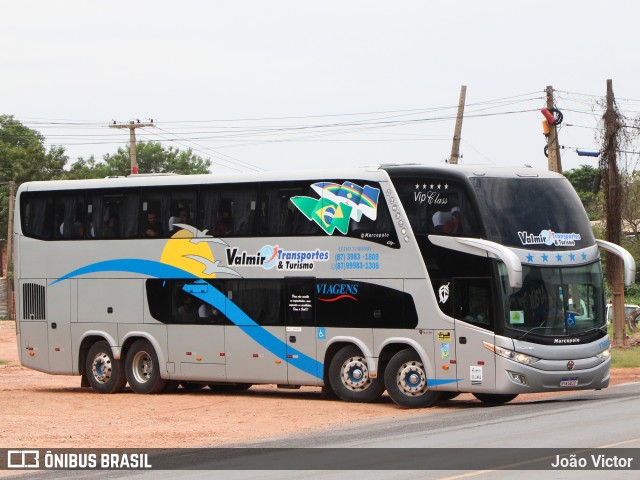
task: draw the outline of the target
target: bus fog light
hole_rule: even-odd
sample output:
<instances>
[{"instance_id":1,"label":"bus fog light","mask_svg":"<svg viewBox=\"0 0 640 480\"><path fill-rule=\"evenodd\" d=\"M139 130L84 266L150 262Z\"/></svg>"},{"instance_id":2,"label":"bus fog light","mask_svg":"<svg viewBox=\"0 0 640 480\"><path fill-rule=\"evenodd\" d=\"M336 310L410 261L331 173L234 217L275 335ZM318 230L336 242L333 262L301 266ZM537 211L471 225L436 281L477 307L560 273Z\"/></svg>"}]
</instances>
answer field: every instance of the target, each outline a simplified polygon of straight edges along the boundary
<instances>
[{"instance_id":1,"label":"bus fog light","mask_svg":"<svg viewBox=\"0 0 640 480\"><path fill-rule=\"evenodd\" d=\"M525 375L518 373L509 371L508 373L512 381L519 384L524 385L528 385L528 383Z\"/></svg>"}]
</instances>

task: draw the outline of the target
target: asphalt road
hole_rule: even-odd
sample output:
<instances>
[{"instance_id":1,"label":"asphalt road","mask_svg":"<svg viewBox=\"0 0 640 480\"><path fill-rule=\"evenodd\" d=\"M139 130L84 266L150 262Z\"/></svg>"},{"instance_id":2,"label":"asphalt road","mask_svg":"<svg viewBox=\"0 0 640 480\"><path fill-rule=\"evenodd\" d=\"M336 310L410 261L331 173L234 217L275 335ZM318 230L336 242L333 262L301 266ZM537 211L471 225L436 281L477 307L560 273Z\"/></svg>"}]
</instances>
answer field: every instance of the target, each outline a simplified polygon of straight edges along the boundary
<instances>
[{"instance_id":1,"label":"asphalt road","mask_svg":"<svg viewBox=\"0 0 640 480\"><path fill-rule=\"evenodd\" d=\"M366 475L367 480L387 479L474 478L508 479L549 478L621 478L625 479L637 477L640 466L640 421L638 417L640 394L640 382L608 388L602 391L585 391L548 400L491 407L463 401L448 403L453 408L436 415L420 415L354 426L327 432L240 445L232 449L215 449L208 451L170 451L152 461L186 470L176 470L136 472L47 472L46 478L125 478L148 479L176 478L273 479L351 479ZM589 467L602 455L620 467L623 458L632 458L630 468L595 470L579 468L567 470L554 469L550 465L573 458L569 454ZM239 470L248 466L253 470Z\"/></svg>"}]
</instances>

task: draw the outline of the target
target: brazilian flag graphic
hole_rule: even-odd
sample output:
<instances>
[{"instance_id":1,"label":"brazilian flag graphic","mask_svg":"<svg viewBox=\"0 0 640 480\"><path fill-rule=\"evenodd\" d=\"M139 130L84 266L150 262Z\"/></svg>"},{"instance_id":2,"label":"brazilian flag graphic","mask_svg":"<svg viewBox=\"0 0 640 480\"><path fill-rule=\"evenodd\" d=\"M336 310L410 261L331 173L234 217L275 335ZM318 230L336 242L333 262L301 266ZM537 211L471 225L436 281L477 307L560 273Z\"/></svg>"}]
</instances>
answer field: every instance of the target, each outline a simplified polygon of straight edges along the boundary
<instances>
[{"instance_id":1,"label":"brazilian flag graphic","mask_svg":"<svg viewBox=\"0 0 640 480\"><path fill-rule=\"evenodd\" d=\"M325 198L316 199L304 196L290 197L294 204L308 219L316 222L327 234L332 235L337 228L343 234L347 234L351 215L352 207L348 205L335 203Z\"/></svg>"}]
</instances>

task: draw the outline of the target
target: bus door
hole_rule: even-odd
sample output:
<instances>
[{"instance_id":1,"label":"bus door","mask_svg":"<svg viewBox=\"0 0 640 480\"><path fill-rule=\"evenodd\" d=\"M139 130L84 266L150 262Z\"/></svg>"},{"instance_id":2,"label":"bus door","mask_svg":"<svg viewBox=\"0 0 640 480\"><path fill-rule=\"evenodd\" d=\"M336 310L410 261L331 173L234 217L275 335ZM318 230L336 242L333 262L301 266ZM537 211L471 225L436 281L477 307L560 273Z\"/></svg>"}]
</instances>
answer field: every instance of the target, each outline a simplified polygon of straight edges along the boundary
<instances>
[{"instance_id":1,"label":"bus door","mask_svg":"<svg viewBox=\"0 0 640 480\"><path fill-rule=\"evenodd\" d=\"M315 328L315 278L304 277L306 278L289 278L285 280L285 292L284 303L287 351L286 352L288 368L288 383L292 385L309 384L320 384L323 375L322 366L317 360L317 335L321 334Z\"/></svg>"},{"instance_id":2,"label":"bus door","mask_svg":"<svg viewBox=\"0 0 640 480\"><path fill-rule=\"evenodd\" d=\"M71 327L70 325L72 313L74 316L74 322L77 318L77 280L69 280L47 286L47 306L49 357L49 373L69 373L72 369L71 332Z\"/></svg>"},{"instance_id":3,"label":"bus door","mask_svg":"<svg viewBox=\"0 0 640 480\"><path fill-rule=\"evenodd\" d=\"M227 380L231 382L248 383L266 383L287 384L287 368L284 317L282 313L282 292L280 280L246 280L228 280L224 282L227 301L225 314L233 324L225 327L225 343Z\"/></svg>"},{"instance_id":4,"label":"bus door","mask_svg":"<svg viewBox=\"0 0 640 480\"><path fill-rule=\"evenodd\" d=\"M494 336L495 311L492 290L492 280L488 278L453 278L453 285L454 308L453 315L455 319L455 345L458 388L462 391L477 391L492 390L495 386L495 357L493 352L486 348L483 342L494 344Z\"/></svg>"}]
</instances>

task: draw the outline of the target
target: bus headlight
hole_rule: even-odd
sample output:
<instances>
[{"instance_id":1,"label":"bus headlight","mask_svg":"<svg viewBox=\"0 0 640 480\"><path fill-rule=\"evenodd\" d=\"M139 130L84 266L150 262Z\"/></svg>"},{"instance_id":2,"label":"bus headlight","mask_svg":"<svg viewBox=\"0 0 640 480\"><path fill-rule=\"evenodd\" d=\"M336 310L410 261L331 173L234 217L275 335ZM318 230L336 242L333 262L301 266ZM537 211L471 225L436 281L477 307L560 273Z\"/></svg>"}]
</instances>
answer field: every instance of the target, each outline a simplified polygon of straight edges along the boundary
<instances>
[{"instance_id":1,"label":"bus headlight","mask_svg":"<svg viewBox=\"0 0 640 480\"><path fill-rule=\"evenodd\" d=\"M490 350L503 357L514 361L521 364L528 365L538 362L539 358L524 354L520 353L491 344L487 342L483 342L484 346Z\"/></svg>"},{"instance_id":2,"label":"bus headlight","mask_svg":"<svg viewBox=\"0 0 640 480\"><path fill-rule=\"evenodd\" d=\"M606 360L611 357L610 349L606 349L596 355L596 359L597 357L602 362Z\"/></svg>"}]
</instances>

